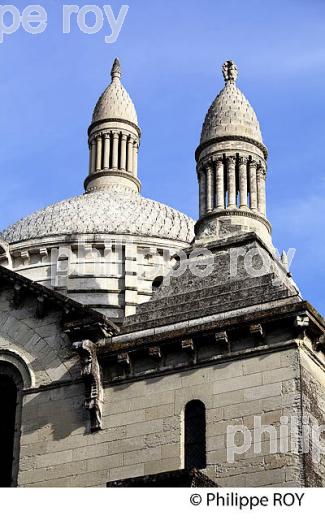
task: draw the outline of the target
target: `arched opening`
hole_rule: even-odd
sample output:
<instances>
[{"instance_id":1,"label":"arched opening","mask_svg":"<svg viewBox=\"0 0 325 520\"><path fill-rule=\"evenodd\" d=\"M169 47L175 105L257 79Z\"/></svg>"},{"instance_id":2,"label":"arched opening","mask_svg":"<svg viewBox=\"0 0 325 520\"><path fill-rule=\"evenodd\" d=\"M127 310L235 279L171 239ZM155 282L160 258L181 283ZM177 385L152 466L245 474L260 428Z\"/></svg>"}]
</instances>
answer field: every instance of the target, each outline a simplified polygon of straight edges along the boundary
<instances>
[{"instance_id":1,"label":"arched opening","mask_svg":"<svg viewBox=\"0 0 325 520\"><path fill-rule=\"evenodd\" d=\"M12 487L16 485L19 456L20 422L21 410L21 397L23 384L21 376L15 368L6 363L0 363L0 408L1 412L0 431L0 487Z\"/></svg>"},{"instance_id":2,"label":"arched opening","mask_svg":"<svg viewBox=\"0 0 325 520\"><path fill-rule=\"evenodd\" d=\"M163 277L162 276L158 276L153 280L152 285L152 291L153 293L157 291L158 288L162 285L163 281Z\"/></svg>"},{"instance_id":3,"label":"arched opening","mask_svg":"<svg viewBox=\"0 0 325 520\"><path fill-rule=\"evenodd\" d=\"M185 444L184 448L185 464L185 469L202 469L206 467L206 417L205 406L203 402L199 400L192 400L186 404L184 415L184 432L185 436L184 440Z\"/></svg>"}]
</instances>

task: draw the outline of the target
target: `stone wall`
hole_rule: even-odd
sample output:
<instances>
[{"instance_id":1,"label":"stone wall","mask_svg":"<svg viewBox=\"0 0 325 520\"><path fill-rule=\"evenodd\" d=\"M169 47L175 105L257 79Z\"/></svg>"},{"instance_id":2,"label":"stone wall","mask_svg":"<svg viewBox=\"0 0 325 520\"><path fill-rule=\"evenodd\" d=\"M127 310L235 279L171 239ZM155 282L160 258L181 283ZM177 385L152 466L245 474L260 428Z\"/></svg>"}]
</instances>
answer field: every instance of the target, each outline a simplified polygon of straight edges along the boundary
<instances>
[{"instance_id":1,"label":"stone wall","mask_svg":"<svg viewBox=\"0 0 325 520\"><path fill-rule=\"evenodd\" d=\"M299 457L278 453L270 454L266 433L260 446L256 443L245 453L235 458L234 464L227 463L226 442L226 430L228 425L243 425L252 430L254 415L262 415L262 424L279 426L280 417L299 414L300 397L297 389L298 367L296 350L288 350L165 376L105 388L102 432L87 434L87 417L83 408L82 385L66 386L25 396L19 486L104 486L109 481L182 468L182 416L185 404L192 399L200 399L205 403L207 416L207 474L216 480L219 486L302 485Z\"/></svg>"},{"instance_id":2,"label":"stone wall","mask_svg":"<svg viewBox=\"0 0 325 520\"><path fill-rule=\"evenodd\" d=\"M13 306L14 289L5 289L0 292L0 363L11 363L27 372L23 397L18 486L104 486L110 481L183 468L183 413L186 402L198 398L206 405L207 467L204 472L221 486L320 485L324 480L324 464L314 465L301 451L301 405L315 417L324 418L324 373L314 360L312 351L278 347L270 353L249 352L230 360L220 359L213 364L187 369L182 369L160 376L143 376L137 380L109 384L105 378L102 430L91 434L89 416L84 406L85 389L80 377L80 363L62 329L62 310L53 306L42 319L37 318L36 298L26 294L22 305ZM234 455L234 462L229 462L229 445L228 426L240 427L250 434L253 442L243 453ZM255 416L260 417L262 427L275 426L276 446L272 453L268 431L253 431ZM294 417L298 422L298 431L294 439L289 429L279 429L283 418L289 422ZM233 440L239 447L243 442L242 433L238 432ZM288 450L282 449L287 443ZM292 451L292 441L296 449Z\"/></svg>"},{"instance_id":3,"label":"stone wall","mask_svg":"<svg viewBox=\"0 0 325 520\"><path fill-rule=\"evenodd\" d=\"M310 437L305 443L305 452L304 456L306 479L306 484L313 487L317 485L321 487L325 485L325 431L323 427L323 434L318 434L316 428L325 424L325 377L324 370L319 366L308 356L307 352L301 351L300 358L301 362L302 402L304 420L308 427L304 437ZM324 354L319 353L319 357L324 361ZM319 441L320 450L318 452L316 442ZM313 438L311 431L315 432Z\"/></svg>"},{"instance_id":4,"label":"stone wall","mask_svg":"<svg viewBox=\"0 0 325 520\"><path fill-rule=\"evenodd\" d=\"M30 373L33 387L37 387L55 382L59 383L61 380L68 381L80 376L80 370L78 364L78 358L69 347L69 341L66 335L62 332L61 323L61 313L58 308L41 319L36 318L36 299L29 296L25 298L24 305L17 308L13 308L13 290L0 291L0 360L5 361L6 357L10 357L21 360L25 365Z\"/></svg>"}]
</instances>

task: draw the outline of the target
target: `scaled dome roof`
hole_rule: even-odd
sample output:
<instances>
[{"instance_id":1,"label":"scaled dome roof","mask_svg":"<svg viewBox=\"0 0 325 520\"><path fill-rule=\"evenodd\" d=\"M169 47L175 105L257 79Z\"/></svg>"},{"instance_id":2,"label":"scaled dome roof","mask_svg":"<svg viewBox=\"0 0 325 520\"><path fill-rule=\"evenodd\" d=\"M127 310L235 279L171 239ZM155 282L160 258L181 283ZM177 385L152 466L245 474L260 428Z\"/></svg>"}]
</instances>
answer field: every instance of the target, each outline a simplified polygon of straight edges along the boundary
<instances>
[{"instance_id":1,"label":"scaled dome roof","mask_svg":"<svg viewBox=\"0 0 325 520\"><path fill-rule=\"evenodd\" d=\"M194 221L182 213L161 203L145 198L130 190L112 189L99 190L59 202L22 219L3 231L3 238L10 243L56 235L91 234L126 234L140 236L155 237L186 242L190 242L194 236Z\"/></svg>"},{"instance_id":2,"label":"scaled dome roof","mask_svg":"<svg viewBox=\"0 0 325 520\"><path fill-rule=\"evenodd\" d=\"M201 144L215 138L234 136L249 138L259 142L263 143L262 135L257 117L254 110L244 95L236 85L237 73L237 68L233 61L227 61L223 67L223 72L226 84L213 102L209 109L204 122L201 135Z\"/></svg>"},{"instance_id":3,"label":"scaled dome roof","mask_svg":"<svg viewBox=\"0 0 325 520\"><path fill-rule=\"evenodd\" d=\"M111 73L112 81L100 97L95 107L93 114L92 123L107 119L122 119L132 123L138 125L137 113L136 112L135 107L128 93L120 81L121 73L120 63L118 59L115 59Z\"/></svg>"}]
</instances>

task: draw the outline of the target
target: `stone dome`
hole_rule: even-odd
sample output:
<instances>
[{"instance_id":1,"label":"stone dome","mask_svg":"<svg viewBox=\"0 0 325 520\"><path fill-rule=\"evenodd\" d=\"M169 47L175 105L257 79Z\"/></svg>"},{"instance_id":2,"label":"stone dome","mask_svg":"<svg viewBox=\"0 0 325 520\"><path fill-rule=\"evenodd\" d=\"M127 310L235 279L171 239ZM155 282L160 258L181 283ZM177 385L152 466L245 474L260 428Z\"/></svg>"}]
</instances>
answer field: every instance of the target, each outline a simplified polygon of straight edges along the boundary
<instances>
[{"instance_id":1,"label":"stone dome","mask_svg":"<svg viewBox=\"0 0 325 520\"><path fill-rule=\"evenodd\" d=\"M3 239L10 243L56 235L93 234L107 234L130 235L161 238L189 242L194 238L194 221L182 213L161 203L146 198L130 190L113 187L110 189L100 190L71 198L52 205L18 221L3 232Z\"/></svg>"},{"instance_id":2,"label":"stone dome","mask_svg":"<svg viewBox=\"0 0 325 520\"><path fill-rule=\"evenodd\" d=\"M138 125L137 113L134 105L128 93L120 81L121 71L119 60L115 59L111 73L112 81L100 97L95 107L93 114L92 123L98 122L102 120L111 119L122 119L132 123Z\"/></svg>"},{"instance_id":3,"label":"stone dome","mask_svg":"<svg viewBox=\"0 0 325 520\"><path fill-rule=\"evenodd\" d=\"M223 69L226 84L213 102L209 109L204 122L201 135L201 144L215 138L235 136L251 139L260 143L263 143L262 135L257 117L252 107L244 95L236 85L237 69L233 62L226 62ZM226 67L235 69L230 71L225 69Z\"/></svg>"}]
</instances>

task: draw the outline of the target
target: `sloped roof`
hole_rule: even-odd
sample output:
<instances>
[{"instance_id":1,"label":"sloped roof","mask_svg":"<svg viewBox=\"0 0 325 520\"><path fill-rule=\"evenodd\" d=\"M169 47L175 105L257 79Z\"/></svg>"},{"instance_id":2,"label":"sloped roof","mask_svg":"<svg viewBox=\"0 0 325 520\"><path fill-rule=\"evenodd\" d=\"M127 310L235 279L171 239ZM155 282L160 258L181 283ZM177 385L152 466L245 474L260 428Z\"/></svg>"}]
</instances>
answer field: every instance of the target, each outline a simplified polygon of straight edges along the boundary
<instances>
[{"instance_id":1,"label":"sloped roof","mask_svg":"<svg viewBox=\"0 0 325 520\"><path fill-rule=\"evenodd\" d=\"M199 276L195 274L188 268L179 276L171 276L166 278L151 300L138 306L136 314L125 319L121 330L122 334L183 322L216 314L274 301L283 300L290 298L294 301L301 301L298 289L283 267L254 233L219 241L210 247L213 252L213 270L206 276ZM245 267L243 255L238 256L236 274L232 274L231 258L236 258L236 248L241 248L241 252L249 254L255 249L259 256L266 255L271 262L267 272L262 272L258 266L258 258L256 258L253 270L248 273Z\"/></svg>"}]
</instances>

